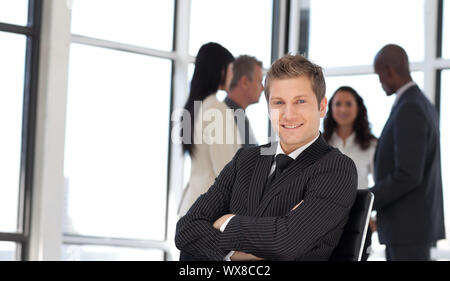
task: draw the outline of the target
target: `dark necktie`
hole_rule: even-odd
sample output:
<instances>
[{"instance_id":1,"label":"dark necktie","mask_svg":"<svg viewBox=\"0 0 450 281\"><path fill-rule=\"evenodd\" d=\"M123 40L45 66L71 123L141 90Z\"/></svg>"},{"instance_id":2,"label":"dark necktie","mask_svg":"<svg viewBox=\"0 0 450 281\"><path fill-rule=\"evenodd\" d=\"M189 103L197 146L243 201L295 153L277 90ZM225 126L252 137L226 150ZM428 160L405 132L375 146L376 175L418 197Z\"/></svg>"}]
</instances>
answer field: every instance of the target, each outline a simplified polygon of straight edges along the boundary
<instances>
[{"instance_id":1,"label":"dark necktie","mask_svg":"<svg viewBox=\"0 0 450 281\"><path fill-rule=\"evenodd\" d=\"M291 163L295 160L294 159L284 154L278 154L275 158L276 165L276 169L275 170L269 177L266 184L264 193L268 192L270 189L273 182L275 182L275 179L279 177L282 173L289 165Z\"/></svg>"}]
</instances>

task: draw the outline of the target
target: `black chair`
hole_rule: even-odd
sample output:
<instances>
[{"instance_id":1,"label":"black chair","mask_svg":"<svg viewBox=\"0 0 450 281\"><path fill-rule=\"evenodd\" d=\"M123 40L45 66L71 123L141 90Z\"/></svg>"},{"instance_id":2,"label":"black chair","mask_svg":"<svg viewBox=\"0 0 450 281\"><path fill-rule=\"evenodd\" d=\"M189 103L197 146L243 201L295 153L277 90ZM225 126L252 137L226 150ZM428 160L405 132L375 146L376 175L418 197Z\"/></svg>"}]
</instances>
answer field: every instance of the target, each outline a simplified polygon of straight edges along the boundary
<instances>
[{"instance_id":1,"label":"black chair","mask_svg":"<svg viewBox=\"0 0 450 281\"><path fill-rule=\"evenodd\" d=\"M337 246L334 250L330 258L330 261L360 261L365 240L374 198L374 195L368 190L358 190L356 198L351 210L347 224L345 226L344 231Z\"/></svg>"}]
</instances>

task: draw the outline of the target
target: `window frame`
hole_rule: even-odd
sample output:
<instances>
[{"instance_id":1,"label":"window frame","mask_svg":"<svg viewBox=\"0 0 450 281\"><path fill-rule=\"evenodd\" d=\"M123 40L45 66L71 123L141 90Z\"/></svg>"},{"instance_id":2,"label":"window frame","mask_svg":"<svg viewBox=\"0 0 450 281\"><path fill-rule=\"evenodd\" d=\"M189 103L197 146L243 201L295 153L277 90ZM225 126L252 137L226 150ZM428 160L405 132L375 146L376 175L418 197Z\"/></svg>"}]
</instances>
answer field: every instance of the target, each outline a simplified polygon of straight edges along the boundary
<instances>
[{"instance_id":1,"label":"window frame","mask_svg":"<svg viewBox=\"0 0 450 281\"><path fill-rule=\"evenodd\" d=\"M175 45L176 39L176 26L175 28L178 6L177 0L174 0L174 19L172 51L158 50L146 47L119 42L96 38L70 33L70 44L74 43L89 46L115 50L152 57L166 59L171 61L172 66L169 110L172 113L174 93L174 73L175 61L178 59ZM147 239L132 239L101 236L78 235L71 233L62 232L62 244L71 245L86 245L135 248L142 249L152 249L164 251L164 260L170 259L170 249L169 242L167 238L168 234L168 204L169 194L167 190L166 195L165 226L164 240L162 241ZM170 186L171 176L170 177L171 156L170 133L173 125L168 119L169 133L167 140L168 149L167 186Z\"/></svg>"},{"instance_id":2,"label":"window frame","mask_svg":"<svg viewBox=\"0 0 450 281\"><path fill-rule=\"evenodd\" d=\"M26 36L26 48L25 55L24 80L23 103L22 126L19 184L18 227L15 233L0 232L0 241L16 243L16 260L21 260L25 261L29 259L30 243L31 213L35 146L38 82L38 76L41 30L42 6L42 0L28 0L28 18L26 26L4 23L0 22L0 31L17 34L21 34Z\"/></svg>"},{"instance_id":3,"label":"window frame","mask_svg":"<svg viewBox=\"0 0 450 281\"><path fill-rule=\"evenodd\" d=\"M435 31L436 37L435 55L433 59L433 68L429 71L433 71L435 76L435 86L434 90L435 104L438 114L439 128L441 128L441 119L440 119L442 107L441 106L441 91L442 75L444 70L450 71L450 58L446 59L442 57L443 41L443 29L444 7L444 0L435 0L436 10L436 27ZM450 238L447 237L444 241L446 241L447 248L439 248L439 244L432 249L432 258L441 258L446 260L450 259ZM445 190L450 188L450 186L445 186L443 181L444 199L444 220L450 213L446 213ZM447 233L450 231L450 225L445 226ZM450 0L446 0L446 5L450 5ZM441 142L441 146L446 145ZM446 171L441 171L442 174ZM441 136L443 134L441 129ZM442 153L441 158L442 160Z\"/></svg>"}]
</instances>

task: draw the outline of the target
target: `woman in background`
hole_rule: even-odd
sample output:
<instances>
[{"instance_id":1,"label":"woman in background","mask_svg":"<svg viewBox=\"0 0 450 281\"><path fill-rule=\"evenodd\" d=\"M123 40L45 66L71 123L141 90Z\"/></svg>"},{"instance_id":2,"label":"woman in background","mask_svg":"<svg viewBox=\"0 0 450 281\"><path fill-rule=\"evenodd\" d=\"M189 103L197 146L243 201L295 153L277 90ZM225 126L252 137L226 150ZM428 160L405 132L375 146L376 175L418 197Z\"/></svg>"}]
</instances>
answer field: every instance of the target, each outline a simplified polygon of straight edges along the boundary
<instances>
[{"instance_id":1,"label":"woman in background","mask_svg":"<svg viewBox=\"0 0 450 281\"><path fill-rule=\"evenodd\" d=\"M373 161L377 142L376 138L371 132L367 114L367 110L361 97L353 88L346 86L342 86L335 91L328 104L328 110L324 122L324 131L323 135L325 139L330 145L335 147L353 160L356 166L358 175L358 189L368 189L368 185L369 175L373 175ZM375 231L374 222L370 222L363 251L362 260L364 261L368 259L368 249L371 244L371 239L372 231Z\"/></svg>"},{"instance_id":2,"label":"woman in background","mask_svg":"<svg viewBox=\"0 0 450 281\"><path fill-rule=\"evenodd\" d=\"M201 46L195 60L195 67L191 83L189 96L184 108L190 115L190 124L186 122L183 126L190 125L190 128L183 127L180 135L190 134L190 142L183 141L183 152L189 154L191 161L191 173L189 182L183 193L179 207L178 213L181 217L186 213L199 196L207 191L223 168L232 158L236 152L241 147L238 143L227 144L223 139L217 140L208 138L212 137L202 130L208 127L210 117L203 116L205 112L220 112L225 123L226 111L227 107L225 103L218 100L216 94L218 90L228 91L229 86L232 76L232 65L234 58L232 54L225 48L217 43L210 42ZM199 115L204 118L195 118ZM195 112L195 110L200 110L203 112ZM213 116L212 121L216 121Z\"/></svg>"}]
</instances>

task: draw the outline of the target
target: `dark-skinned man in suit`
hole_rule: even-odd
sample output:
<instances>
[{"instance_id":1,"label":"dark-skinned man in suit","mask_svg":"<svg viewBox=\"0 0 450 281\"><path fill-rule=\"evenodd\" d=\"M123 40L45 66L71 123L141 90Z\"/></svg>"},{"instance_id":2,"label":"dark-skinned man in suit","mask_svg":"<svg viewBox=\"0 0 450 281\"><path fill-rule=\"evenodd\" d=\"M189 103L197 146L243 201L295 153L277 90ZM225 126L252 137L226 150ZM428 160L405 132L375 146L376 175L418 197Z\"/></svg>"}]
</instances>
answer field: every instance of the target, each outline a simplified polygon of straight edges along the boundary
<instances>
[{"instance_id":1,"label":"dark-skinned man in suit","mask_svg":"<svg viewBox=\"0 0 450 281\"><path fill-rule=\"evenodd\" d=\"M396 99L392 108L390 116L380 136L375 156L375 186L370 189L375 195L373 209L377 211L377 227L380 243L386 244L386 257L387 261L412 260L430 260L430 250L433 243L445 237L443 214L443 204L440 153L440 139L437 114L435 107L431 104L411 78L408 57L404 49L397 45L390 44L383 47L377 54L374 61L374 68L383 89L388 96L396 93Z\"/></svg>"}]
</instances>

